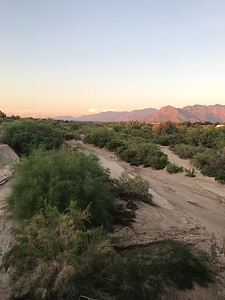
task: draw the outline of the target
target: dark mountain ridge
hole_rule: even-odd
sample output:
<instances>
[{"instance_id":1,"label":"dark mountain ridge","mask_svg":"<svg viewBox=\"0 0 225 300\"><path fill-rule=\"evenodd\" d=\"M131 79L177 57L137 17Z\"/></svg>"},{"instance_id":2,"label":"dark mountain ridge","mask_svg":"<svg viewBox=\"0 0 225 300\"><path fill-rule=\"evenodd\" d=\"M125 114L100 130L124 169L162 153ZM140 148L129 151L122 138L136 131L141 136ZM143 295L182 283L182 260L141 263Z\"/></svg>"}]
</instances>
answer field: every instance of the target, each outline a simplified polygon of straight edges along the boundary
<instances>
[{"instance_id":1,"label":"dark mountain ridge","mask_svg":"<svg viewBox=\"0 0 225 300\"><path fill-rule=\"evenodd\" d=\"M110 111L98 113L96 114L86 115L76 118L72 116L58 116L54 119L68 120L81 121L106 122L135 121L150 122L173 121L174 122L183 122L187 121L194 122L203 122L208 121L213 123L216 122L225 122L225 105L215 104L217 105L200 105L196 105L183 107L184 108L176 108L172 106L167 106L163 107L158 110L154 108L149 108L138 110L134 110L129 112L125 111L120 112Z\"/></svg>"}]
</instances>

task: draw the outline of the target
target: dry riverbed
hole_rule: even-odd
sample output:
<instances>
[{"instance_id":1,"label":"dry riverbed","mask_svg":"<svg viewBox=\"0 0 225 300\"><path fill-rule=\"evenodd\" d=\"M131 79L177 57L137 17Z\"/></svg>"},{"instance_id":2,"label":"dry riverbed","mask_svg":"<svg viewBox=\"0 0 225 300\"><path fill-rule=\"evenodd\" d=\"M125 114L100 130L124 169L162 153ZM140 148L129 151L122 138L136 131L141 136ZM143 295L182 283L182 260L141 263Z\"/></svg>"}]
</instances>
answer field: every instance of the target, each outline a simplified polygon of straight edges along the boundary
<instances>
[{"instance_id":1,"label":"dry riverbed","mask_svg":"<svg viewBox=\"0 0 225 300\"><path fill-rule=\"evenodd\" d=\"M129 245L153 243L165 238L172 238L189 244L193 249L207 251L213 258L214 264L220 270L216 283L206 289L196 286L195 290L186 292L171 291L166 295L164 299L201 300L225 300L225 229L225 186L218 183L212 178L203 176L198 170L195 177L188 177L183 173L170 175L166 170L154 170L150 168L131 166L127 163L121 160L113 153L105 149L100 149L91 145L86 144L82 146L98 156L103 166L110 169L112 177L117 177L123 170L127 170L130 174L134 175L139 174L150 183L150 192L153 196L154 207L140 201L135 220L130 227L126 227L118 226L111 236L112 242L122 247L128 247ZM188 169L193 167L188 160L181 159L166 147L161 147L161 150L165 152L171 162ZM76 146L76 143L70 142L70 144Z\"/></svg>"},{"instance_id":2,"label":"dry riverbed","mask_svg":"<svg viewBox=\"0 0 225 300\"><path fill-rule=\"evenodd\" d=\"M172 238L187 243L194 249L207 251L213 257L214 263L220 270L215 283L209 286L207 289L196 286L194 290L181 292L172 289L164 296L163 300L171 299L184 300L225 300L225 233L224 229L225 221L225 186L217 183L213 178L204 177L198 171L195 178L186 177L184 173L171 175L164 170L155 171L150 168L137 167L131 166L125 162L120 160L117 156L105 149L100 149L90 145L84 145L82 147L96 154L100 159L101 164L106 168L109 168L112 177L118 177L123 170L128 170L130 174L134 175L138 174L150 182L150 191L153 196L153 201L155 205L151 206L141 202L138 204L139 208L136 213L136 218L132 225L127 227L118 226L110 237L113 243L122 247L128 247L129 245L153 243L165 238ZM1 235L0 256L0 262L3 254L12 245L12 239L10 235L10 231L11 221L4 208L5 204L4 200L10 191L10 181L0 186L0 231ZM8 275L2 271L0 274L0 300L6 300L8 295L9 289ZM186 168L193 168L188 160L181 160L174 154L169 151L167 147L160 147L168 156L170 161ZM0 146L0 155L1 159L9 159L9 148L5 156ZM0 177L8 170L4 163L4 168L0 169ZM77 142L71 141L67 143L73 146L77 146Z\"/></svg>"}]
</instances>

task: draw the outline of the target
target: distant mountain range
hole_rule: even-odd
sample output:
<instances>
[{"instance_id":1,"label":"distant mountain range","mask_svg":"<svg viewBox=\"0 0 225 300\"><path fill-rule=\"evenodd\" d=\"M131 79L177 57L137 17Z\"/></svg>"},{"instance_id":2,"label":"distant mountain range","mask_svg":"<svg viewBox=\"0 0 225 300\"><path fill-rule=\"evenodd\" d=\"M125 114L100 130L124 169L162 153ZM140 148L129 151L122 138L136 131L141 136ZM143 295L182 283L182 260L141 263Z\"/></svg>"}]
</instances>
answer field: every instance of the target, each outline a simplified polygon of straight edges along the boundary
<instances>
[{"instance_id":1,"label":"distant mountain range","mask_svg":"<svg viewBox=\"0 0 225 300\"><path fill-rule=\"evenodd\" d=\"M88 115L84 115L80 117L76 118L72 116L58 116L54 119L67 120L82 121L105 122L135 121L150 122L173 121L174 122L182 122L186 121L195 122L203 121L202 122L208 121L213 123L216 122L225 122L225 105L216 104L207 106L205 105L198 105L188 106L181 108L177 108L170 106L166 106L159 109L152 108L148 108L139 110L134 110L130 112L125 111L121 112L108 111L95 114Z\"/></svg>"}]
</instances>

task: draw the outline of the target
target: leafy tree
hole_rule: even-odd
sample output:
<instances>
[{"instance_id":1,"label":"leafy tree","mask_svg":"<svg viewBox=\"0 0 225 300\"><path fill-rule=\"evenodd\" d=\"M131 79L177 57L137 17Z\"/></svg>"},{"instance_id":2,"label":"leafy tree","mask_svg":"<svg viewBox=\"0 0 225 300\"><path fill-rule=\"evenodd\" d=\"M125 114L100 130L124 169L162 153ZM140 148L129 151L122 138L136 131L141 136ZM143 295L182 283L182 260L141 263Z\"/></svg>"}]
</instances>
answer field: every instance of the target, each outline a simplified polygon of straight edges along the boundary
<instances>
[{"instance_id":1,"label":"leafy tree","mask_svg":"<svg viewBox=\"0 0 225 300\"><path fill-rule=\"evenodd\" d=\"M63 140L63 136L58 129L53 126L49 123L45 121L39 121L31 119L19 119L21 120L16 120L6 124L5 130L2 138L3 142L11 146L18 155L30 155L33 150L38 148L41 144L46 150L59 148Z\"/></svg>"},{"instance_id":2,"label":"leafy tree","mask_svg":"<svg viewBox=\"0 0 225 300\"><path fill-rule=\"evenodd\" d=\"M95 224L108 224L110 221L110 213L114 208L114 198L110 191L110 186L106 179L104 170L99 164L97 158L93 155L86 155L80 152L65 146L59 151L54 150L48 151L38 149L30 157L24 158L21 162L16 165L15 172L15 180L12 187L12 192L8 199L8 203L18 218L30 218L42 208L46 200L50 205L55 206L62 212L66 209L72 200L76 202L79 208L84 209L90 204L91 221Z\"/></svg>"}]
</instances>

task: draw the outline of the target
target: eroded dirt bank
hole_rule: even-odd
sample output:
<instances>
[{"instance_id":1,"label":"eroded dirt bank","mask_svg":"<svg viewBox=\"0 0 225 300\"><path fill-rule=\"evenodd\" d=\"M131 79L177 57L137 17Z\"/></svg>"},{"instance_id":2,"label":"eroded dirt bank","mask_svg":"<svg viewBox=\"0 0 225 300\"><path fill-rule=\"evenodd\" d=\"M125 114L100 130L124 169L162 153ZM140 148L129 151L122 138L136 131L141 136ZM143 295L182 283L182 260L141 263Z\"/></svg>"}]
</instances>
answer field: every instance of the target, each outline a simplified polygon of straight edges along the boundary
<instances>
[{"instance_id":1,"label":"eroded dirt bank","mask_svg":"<svg viewBox=\"0 0 225 300\"><path fill-rule=\"evenodd\" d=\"M5 252L11 247L13 240L10 234L11 223L11 219L7 213L5 209L5 204L4 199L9 195L10 191L10 182L8 182L3 185L0 186L0 234L1 238L0 249L0 265L2 262L2 257ZM9 294L9 278L7 273L2 270L0 270L0 298L1 300L5 300L8 298Z\"/></svg>"},{"instance_id":2,"label":"eroded dirt bank","mask_svg":"<svg viewBox=\"0 0 225 300\"><path fill-rule=\"evenodd\" d=\"M150 182L150 191L153 196L153 201L156 206L150 206L144 203L139 203L139 208L136 213L136 221L129 227L118 227L111 236L113 242L118 245L124 247L135 244L147 244L167 237L171 237L177 240L183 241L191 246L195 249L207 251L213 258L215 266L218 266L220 270L218 277L215 283L206 289L196 286L195 290L187 292L170 291L163 299L204 300L220 300L225 299L225 272L224 274L225 263L225 186L218 183L212 178L204 177L198 170L195 178L188 177L183 173L170 175L166 170L155 171L150 168L137 167L131 166L127 162L122 161L111 152L105 149L101 149L86 144L82 146L96 154L105 168L109 168L111 172L111 176L116 177L125 169L134 175L139 174ZM193 167L188 160L182 160L165 147L160 148L167 154L170 161L186 168Z\"/></svg>"},{"instance_id":3,"label":"eroded dirt bank","mask_svg":"<svg viewBox=\"0 0 225 300\"><path fill-rule=\"evenodd\" d=\"M13 175L13 171L12 167L14 163L16 163L19 159L16 153L7 145L2 144L0 147L0 235L1 239L0 244L0 264L1 266L2 258L3 254L10 248L13 242L12 236L10 234L10 230L12 223L11 218L7 212L6 208L5 199L10 193L11 178ZM0 270L0 300L4 300L8 299L9 293L9 281L8 274L2 270Z\"/></svg>"}]
</instances>

